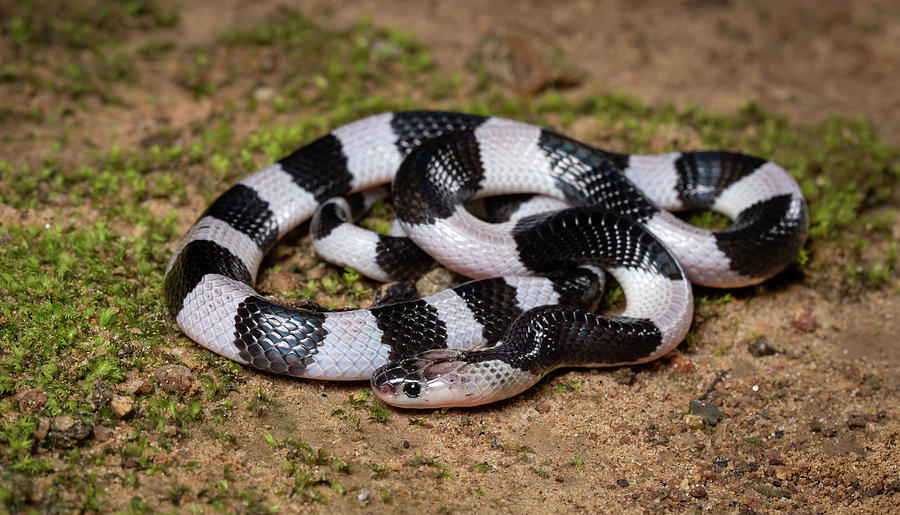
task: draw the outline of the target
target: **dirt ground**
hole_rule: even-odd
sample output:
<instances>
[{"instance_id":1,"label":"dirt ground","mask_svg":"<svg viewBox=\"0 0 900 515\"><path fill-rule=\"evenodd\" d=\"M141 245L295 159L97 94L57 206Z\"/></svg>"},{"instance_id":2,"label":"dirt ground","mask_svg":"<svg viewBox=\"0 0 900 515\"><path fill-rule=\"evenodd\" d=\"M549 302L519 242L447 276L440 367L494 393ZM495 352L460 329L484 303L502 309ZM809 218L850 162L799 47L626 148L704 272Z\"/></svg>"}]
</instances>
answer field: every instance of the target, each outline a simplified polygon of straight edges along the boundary
<instances>
[{"instance_id":1,"label":"dirt ground","mask_svg":"<svg viewBox=\"0 0 900 515\"><path fill-rule=\"evenodd\" d=\"M853 299L834 298L787 276L734 294L738 301L699 307L691 345L683 345L674 356L646 366L620 370L572 370L552 375L522 396L488 407L427 413L392 410L384 423L367 418L373 399L358 401L363 384L311 383L244 370L235 414L220 423L207 420L154 459L173 464L171 475L142 473L139 487L114 480L103 483L111 507L126 509L136 490L153 511L212 511L217 504L198 492L208 485L229 485L285 512L604 512L711 511L716 512L889 513L900 505L900 297L896 275L889 286ZM900 142L900 5L891 0L766 2L734 2L730 0L518 2L364 0L360 1L302 1L293 5L324 27L345 28L366 15L378 27L406 29L433 54L439 70L473 80L468 65L478 40L498 29L533 35L557 49L567 63L562 71L550 65L536 81L573 80L569 92L624 92L651 104L667 103L730 112L751 101L798 122L814 122L835 114L867 117L888 141ZM156 103L140 112L101 109L80 119L85 128L127 145L151 133L153 118L163 112L172 126L185 125L208 114L214 106L168 90L163 83ZM319 485L329 504L298 496L284 498L277 491L294 482L282 464L302 451L267 444L266 433L280 443L295 437L356 467L349 475L322 465L349 490L344 494ZM185 44L212 45L223 28L263 19L277 9L279 1L185 3L176 32ZM88 453L126 441L135 428L125 419ZM190 361L195 352L189 340L173 337L172 354ZM201 199L178 219L184 231L205 205ZM188 491L172 502L172 477ZM506 85L515 92L528 87L529 77ZM226 510L257 510L227 499ZM194 382L209 364L203 361L191 370ZM109 475L129 464L108 462ZM257 403L258 391L275 403Z\"/></svg>"}]
</instances>

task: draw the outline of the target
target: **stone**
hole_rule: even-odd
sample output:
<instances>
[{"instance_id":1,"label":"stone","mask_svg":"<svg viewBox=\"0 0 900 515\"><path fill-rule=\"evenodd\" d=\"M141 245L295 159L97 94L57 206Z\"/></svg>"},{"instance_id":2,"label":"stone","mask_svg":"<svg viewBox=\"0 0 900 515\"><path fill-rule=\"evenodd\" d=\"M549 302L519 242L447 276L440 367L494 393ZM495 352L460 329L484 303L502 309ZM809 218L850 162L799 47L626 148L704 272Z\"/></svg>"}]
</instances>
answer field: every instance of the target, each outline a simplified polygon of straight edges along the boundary
<instances>
[{"instance_id":1,"label":"stone","mask_svg":"<svg viewBox=\"0 0 900 515\"><path fill-rule=\"evenodd\" d=\"M71 416L65 415L59 415L53 419L52 428L56 431L64 432L70 430L74 426L76 422Z\"/></svg>"},{"instance_id":2,"label":"stone","mask_svg":"<svg viewBox=\"0 0 900 515\"><path fill-rule=\"evenodd\" d=\"M721 412L717 406L709 402L694 399L689 402L689 411L694 414L702 416L709 425L714 426L723 418Z\"/></svg>"},{"instance_id":3,"label":"stone","mask_svg":"<svg viewBox=\"0 0 900 515\"><path fill-rule=\"evenodd\" d=\"M707 497L707 491L702 487L698 486L693 488L692 488L690 492L690 495L695 498L700 499Z\"/></svg>"},{"instance_id":4,"label":"stone","mask_svg":"<svg viewBox=\"0 0 900 515\"><path fill-rule=\"evenodd\" d=\"M42 388L37 387L25 390L19 395L18 404L19 410L23 412L32 412L41 409L45 404L48 398L46 394Z\"/></svg>"},{"instance_id":5,"label":"stone","mask_svg":"<svg viewBox=\"0 0 900 515\"><path fill-rule=\"evenodd\" d=\"M129 394L146 394L151 392L153 388L153 384L152 381L138 378L127 382L124 387L124 391Z\"/></svg>"},{"instance_id":6,"label":"stone","mask_svg":"<svg viewBox=\"0 0 900 515\"><path fill-rule=\"evenodd\" d=\"M72 416L63 414L53 418L50 423L49 431L46 438L47 442L50 447L71 447L91 434L94 426L93 420L93 416L89 414L85 414L77 416Z\"/></svg>"},{"instance_id":7,"label":"stone","mask_svg":"<svg viewBox=\"0 0 900 515\"><path fill-rule=\"evenodd\" d=\"M795 316L791 323L793 327L803 332L809 333L815 331L818 326L817 320L813 315L811 310L808 306Z\"/></svg>"},{"instance_id":8,"label":"stone","mask_svg":"<svg viewBox=\"0 0 900 515\"><path fill-rule=\"evenodd\" d=\"M114 395L110 401L110 406L114 413L119 418L123 418L131 412L133 408L133 400L131 397L119 395Z\"/></svg>"},{"instance_id":9,"label":"stone","mask_svg":"<svg viewBox=\"0 0 900 515\"><path fill-rule=\"evenodd\" d=\"M42 417L38 419L34 434L35 439L39 441L43 440L47 437L50 427L50 420Z\"/></svg>"},{"instance_id":10,"label":"stone","mask_svg":"<svg viewBox=\"0 0 900 515\"><path fill-rule=\"evenodd\" d=\"M692 414L686 414L683 418L683 425L689 429L696 430L701 429L705 426L704 418L700 416Z\"/></svg>"},{"instance_id":11,"label":"stone","mask_svg":"<svg viewBox=\"0 0 900 515\"><path fill-rule=\"evenodd\" d=\"M756 357L760 357L772 355L776 354L778 351L772 347L764 340L761 339L754 342L748 346L748 351L752 356Z\"/></svg>"},{"instance_id":12,"label":"stone","mask_svg":"<svg viewBox=\"0 0 900 515\"><path fill-rule=\"evenodd\" d=\"M172 393L184 393L190 390L192 385L192 375L190 369L184 365L176 364L171 364L160 367L154 371L154 376L158 384L164 391Z\"/></svg>"}]
</instances>

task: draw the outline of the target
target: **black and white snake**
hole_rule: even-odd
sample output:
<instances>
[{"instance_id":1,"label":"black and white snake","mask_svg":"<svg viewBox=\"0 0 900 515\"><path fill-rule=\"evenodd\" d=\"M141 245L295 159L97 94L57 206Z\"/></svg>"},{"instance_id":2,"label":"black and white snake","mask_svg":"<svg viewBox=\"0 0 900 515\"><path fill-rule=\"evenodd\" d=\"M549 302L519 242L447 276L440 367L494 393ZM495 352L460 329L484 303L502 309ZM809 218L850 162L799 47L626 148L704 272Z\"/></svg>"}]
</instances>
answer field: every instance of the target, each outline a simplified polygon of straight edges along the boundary
<instances>
[{"instance_id":1,"label":"black and white snake","mask_svg":"<svg viewBox=\"0 0 900 515\"><path fill-rule=\"evenodd\" d=\"M371 379L374 393L390 404L417 407L475 405L506 398L527 389L548 372L562 366L604 366L647 362L668 353L682 340L692 320L692 283L724 287L754 284L772 276L794 260L808 233L808 210L796 181L776 164L743 154L715 151L627 156L596 149L548 130L509 120L456 113L422 112L383 113L347 124L240 181L215 200L182 239L166 268L165 292L168 309L184 333L205 347L230 359L272 372L308 378L339 380ZM345 224L347 205L331 199L392 182L392 200L401 232L442 265L478 280L420 299L359 310L328 312L290 308L264 298L252 289L263 255L281 237L325 206L312 227L318 249L341 263L366 268L359 260L371 262L367 273L385 279L404 277L407 266L393 257L397 250L410 252L405 239L362 232L348 244L344 238L359 229ZM508 223L489 223L473 216L462 204L471 199L513 193L538 193L536 205ZM623 288L627 308L618 316L602 316L589 311L603 281L592 270L607 270ZM732 226L716 233L690 226L669 211L708 208L732 218Z\"/></svg>"}]
</instances>

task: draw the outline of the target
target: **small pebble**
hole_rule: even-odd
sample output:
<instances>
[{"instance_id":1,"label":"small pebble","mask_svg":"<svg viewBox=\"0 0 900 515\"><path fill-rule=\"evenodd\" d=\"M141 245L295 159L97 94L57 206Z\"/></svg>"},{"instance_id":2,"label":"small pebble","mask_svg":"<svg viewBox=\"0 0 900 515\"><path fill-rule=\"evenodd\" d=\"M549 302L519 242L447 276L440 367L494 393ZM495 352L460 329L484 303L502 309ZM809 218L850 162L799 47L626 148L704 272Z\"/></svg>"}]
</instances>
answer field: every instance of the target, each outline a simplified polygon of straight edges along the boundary
<instances>
[{"instance_id":1,"label":"small pebble","mask_svg":"<svg viewBox=\"0 0 900 515\"><path fill-rule=\"evenodd\" d=\"M75 420L71 417L67 415L59 415L53 419L52 423L52 427L55 431L64 432L70 430L75 424Z\"/></svg>"},{"instance_id":2,"label":"small pebble","mask_svg":"<svg viewBox=\"0 0 900 515\"><path fill-rule=\"evenodd\" d=\"M368 502L369 498L369 493L367 489L363 487L357 497L357 499L361 502Z\"/></svg>"},{"instance_id":3,"label":"small pebble","mask_svg":"<svg viewBox=\"0 0 900 515\"><path fill-rule=\"evenodd\" d=\"M700 499L703 498L707 497L707 491L702 487L698 486L691 489L690 494L692 497Z\"/></svg>"},{"instance_id":4,"label":"small pebble","mask_svg":"<svg viewBox=\"0 0 900 515\"><path fill-rule=\"evenodd\" d=\"M175 364L171 364L157 368L154 372L154 376L160 387L165 391L172 393L184 393L191 389L192 381L192 376L189 368L183 365Z\"/></svg>"},{"instance_id":5,"label":"small pebble","mask_svg":"<svg viewBox=\"0 0 900 515\"><path fill-rule=\"evenodd\" d=\"M47 442L50 447L70 447L90 435L94 425L91 416L80 416L77 419L68 415L60 415L52 419L47 437Z\"/></svg>"},{"instance_id":6,"label":"small pebble","mask_svg":"<svg viewBox=\"0 0 900 515\"><path fill-rule=\"evenodd\" d=\"M680 354L674 354L667 360L674 368L678 373L686 374L692 371L694 366L691 361Z\"/></svg>"},{"instance_id":7,"label":"small pebble","mask_svg":"<svg viewBox=\"0 0 900 515\"><path fill-rule=\"evenodd\" d=\"M793 327L803 332L813 332L817 327L817 322L812 313L811 309L807 307L801 312L796 315L792 322Z\"/></svg>"},{"instance_id":8,"label":"small pebble","mask_svg":"<svg viewBox=\"0 0 900 515\"><path fill-rule=\"evenodd\" d=\"M713 464L720 468L724 468L728 466L729 460L724 458L718 457L717 457L712 460Z\"/></svg>"},{"instance_id":9,"label":"small pebble","mask_svg":"<svg viewBox=\"0 0 900 515\"><path fill-rule=\"evenodd\" d=\"M50 420L46 418L40 417L38 421L34 434L34 436L38 441L43 440L46 438L50 428Z\"/></svg>"},{"instance_id":10,"label":"small pebble","mask_svg":"<svg viewBox=\"0 0 900 515\"><path fill-rule=\"evenodd\" d=\"M628 487L629 485L629 483L627 479L622 478L617 480L616 483L619 487Z\"/></svg>"},{"instance_id":11,"label":"small pebble","mask_svg":"<svg viewBox=\"0 0 900 515\"><path fill-rule=\"evenodd\" d=\"M709 402L693 399L689 403L689 411L694 414L702 416L709 425L714 426L720 422L723 417L721 412L717 406Z\"/></svg>"},{"instance_id":12,"label":"small pebble","mask_svg":"<svg viewBox=\"0 0 900 515\"><path fill-rule=\"evenodd\" d=\"M26 390L19 395L18 404L19 410L26 413L38 410L44 406L48 398L46 394L42 388L37 387Z\"/></svg>"},{"instance_id":13,"label":"small pebble","mask_svg":"<svg viewBox=\"0 0 900 515\"><path fill-rule=\"evenodd\" d=\"M689 429L697 430L703 428L705 423L703 417L697 415L691 414L686 414L683 419L683 425Z\"/></svg>"},{"instance_id":14,"label":"small pebble","mask_svg":"<svg viewBox=\"0 0 900 515\"><path fill-rule=\"evenodd\" d=\"M275 89L269 86L258 86L253 92L253 97L255 101L261 102L265 102L271 100L275 94Z\"/></svg>"},{"instance_id":15,"label":"small pebble","mask_svg":"<svg viewBox=\"0 0 900 515\"><path fill-rule=\"evenodd\" d=\"M102 406L107 404L113 396L113 391L109 384L105 381L101 380L96 380L92 388L92 400L95 406Z\"/></svg>"},{"instance_id":16,"label":"small pebble","mask_svg":"<svg viewBox=\"0 0 900 515\"><path fill-rule=\"evenodd\" d=\"M748 346L748 350L751 355L755 357L760 357L772 355L776 354L777 350L768 345L765 340L760 339L754 342Z\"/></svg>"},{"instance_id":17,"label":"small pebble","mask_svg":"<svg viewBox=\"0 0 900 515\"><path fill-rule=\"evenodd\" d=\"M135 379L126 383L124 387L124 392L131 394L146 394L151 392L153 387L152 381L141 379Z\"/></svg>"},{"instance_id":18,"label":"small pebble","mask_svg":"<svg viewBox=\"0 0 900 515\"><path fill-rule=\"evenodd\" d=\"M131 412L133 408L133 402L132 398L127 396L115 395L110 401L110 406L114 414L119 418L123 418Z\"/></svg>"}]
</instances>

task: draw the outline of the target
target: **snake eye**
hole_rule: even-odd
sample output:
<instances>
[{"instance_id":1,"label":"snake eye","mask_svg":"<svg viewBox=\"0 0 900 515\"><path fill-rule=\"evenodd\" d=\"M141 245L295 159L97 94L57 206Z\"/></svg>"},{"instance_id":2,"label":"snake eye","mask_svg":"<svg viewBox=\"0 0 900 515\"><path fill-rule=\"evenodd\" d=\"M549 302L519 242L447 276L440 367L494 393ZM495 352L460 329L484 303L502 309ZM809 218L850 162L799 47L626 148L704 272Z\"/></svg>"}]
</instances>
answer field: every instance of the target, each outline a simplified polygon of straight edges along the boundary
<instances>
[{"instance_id":1,"label":"snake eye","mask_svg":"<svg viewBox=\"0 0 900 515\"><path fill-rule=\"evenodd\" d=\"M414 398L418 397L421 392L421 384L418 382L409 382L404 385L403 390L407 397Z\"/></svg>"}]
</instances>

